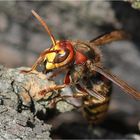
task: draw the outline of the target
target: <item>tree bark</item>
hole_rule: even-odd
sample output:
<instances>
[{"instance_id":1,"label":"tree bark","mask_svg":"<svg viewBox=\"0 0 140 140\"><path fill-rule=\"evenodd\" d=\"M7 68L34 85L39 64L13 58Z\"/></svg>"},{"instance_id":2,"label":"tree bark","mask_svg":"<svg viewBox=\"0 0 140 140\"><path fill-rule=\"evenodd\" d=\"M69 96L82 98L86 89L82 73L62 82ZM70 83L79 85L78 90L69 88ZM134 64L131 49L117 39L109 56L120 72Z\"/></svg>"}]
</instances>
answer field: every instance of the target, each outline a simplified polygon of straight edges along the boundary
<instances>
[{"instance_id":1,"label":"tree bark","mask_svg":"<svg viewBox=\"0 0 140 140\"><path fill-rule=\"evenodd\" d=\"M47 81L46 76L40 73L36 72L36 74L24 74L20 72L21 69L25 69L26 68L8 69L6 68L1 65L0 66L0 139L50 139L50 133L51 125L44 123L36 117L35 118L34 114L38 108L39 109L42 110L46 108L35 102L45 97L38 96L38 92L42 89L43 89L47 86L54 85L54 81ZM31 106L32 100L33 98L34 102L34 106Z\"/></svg>"}]
</instances>

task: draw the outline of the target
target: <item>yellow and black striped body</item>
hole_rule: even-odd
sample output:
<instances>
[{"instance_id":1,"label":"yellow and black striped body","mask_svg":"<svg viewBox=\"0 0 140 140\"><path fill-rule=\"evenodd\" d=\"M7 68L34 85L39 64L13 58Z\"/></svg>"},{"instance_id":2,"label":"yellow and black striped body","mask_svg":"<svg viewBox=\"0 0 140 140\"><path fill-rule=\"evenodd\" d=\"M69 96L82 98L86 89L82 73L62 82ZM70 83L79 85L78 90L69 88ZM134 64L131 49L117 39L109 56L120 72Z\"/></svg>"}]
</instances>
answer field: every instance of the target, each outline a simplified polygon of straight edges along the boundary
<instances>
[{"instance_id":1,"label":"yellow and black striped body","mask_svg":"<svg viewBox=\"0 0 140 140\"><path fill-rule=\"evenodd\" d=\"M112 88L112 83L106 78L99 74L95 74L97 75L92 77L92 81L90 81L90 85L91 83L92 84L92 88L97 91L97 92L105 97L105 100L103 101L101 101L92 96L89 95L85 97L83 97L83 113L86 118L89 122L89 123L93 124L97 124L103 121L105 117L108 110L110 100L111 96ZM89 86L89 83L87 83L88 84ZM87 88L89 88L88 86Z\"/></svg>"},{"instance_id":2,"label":"yellow and black striped body","mask_svg":"<svg viewBox=\"0 0 140 140\"><path fill-rule=\"evenodd\" d=\"M82 103L81 105L83 112L84 115L89 122L90 123L96 124L102 121L105 116L109 106L110 98L112 90L112 82L102 75L96 72L95 71L91 73L89 69L84 65L76 65L75 67L71 68L69 75L72 83L75 83L75 87L73 90L73 95L79 94L79 93L83 95L82 98ZM95 97L93 94L89 94L85 96L84 91L85 93L85 90L92 93L95 91L96 91L98 95L102 96L104 99L105 100L100 100L100 99Z\"/></svg>"}]
</instances>

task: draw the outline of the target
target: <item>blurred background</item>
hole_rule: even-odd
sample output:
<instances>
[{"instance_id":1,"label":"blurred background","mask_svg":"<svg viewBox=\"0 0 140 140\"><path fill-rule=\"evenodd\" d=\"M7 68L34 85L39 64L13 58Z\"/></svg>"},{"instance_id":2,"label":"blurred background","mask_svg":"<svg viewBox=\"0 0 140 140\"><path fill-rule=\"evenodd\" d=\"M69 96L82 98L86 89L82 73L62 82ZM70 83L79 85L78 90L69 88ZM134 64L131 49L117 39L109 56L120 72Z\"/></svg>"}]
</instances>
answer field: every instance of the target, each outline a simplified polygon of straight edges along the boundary
<instances>
[{"instance_id":1,"label":"blurred background","mask_svg":"<svg viewBox=\"0 0 140 140\"><path fill-rule=\"evenodd\" d=\"M51 45L51 41L48 35L41 26L36 19L32 16L31 11L33 9L42 17L43 17L49 27L53 33L56 39L83 40L87 41L97 37L102 34L112 31L116 29L123 29L131 35L131 40L120 41L105 45L101 49L103 53L103 62L106 67L121 78L140 91L140 10L132 8L131 3L124 1L107 1L101 0L103 1L29 1L6 1L0 2L0 63L9 68L15 68L23 66L31 66L37 58L42 51ZM121 91L118 87L114 86L113 95L110 107L109 113L111 114L116 113L116 119L121 119L126 121L133 128L138 128L138 122L140 119L140 102L125 94Z\"/></svg>"}]
</instances>

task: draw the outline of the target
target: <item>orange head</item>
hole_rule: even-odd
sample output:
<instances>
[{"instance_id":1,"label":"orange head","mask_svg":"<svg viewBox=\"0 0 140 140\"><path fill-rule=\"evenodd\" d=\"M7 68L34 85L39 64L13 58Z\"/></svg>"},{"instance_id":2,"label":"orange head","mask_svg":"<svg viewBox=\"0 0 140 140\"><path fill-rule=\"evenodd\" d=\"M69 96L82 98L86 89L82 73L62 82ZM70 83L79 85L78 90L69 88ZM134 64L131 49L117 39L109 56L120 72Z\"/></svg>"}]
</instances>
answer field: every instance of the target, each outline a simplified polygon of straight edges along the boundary
<instances>
[{"instance_id":1,"label":"orange head","mask_svg":"<svg viewBox=\"0 0 140 140\"><path fill-rule=\"evenodd\" d=\"M70 41L56 41L55 47L53 44L52 47L51 46L50 51L54 51L53 50L57 52L54 52L46 54L44 58L44 62L46 62L46 70L52 70L57 68L62 67L69 64L69 63L73 61L74 56L74 52L73 47Z\"/></svg>"},{"instance_id":2,"label":"orange head","mask_svg":"<svg viewBox=\"0 0 140 140\"><path fill-rule=\"evenodd\" d=\"M73 61L74 56L74 52L73 47L70 41L66 40L67 41L56 41L50 30L44 20L33 10L32 9L32 13L39 21L48 33L52 41L52 46L45 52L44 50L43 56L42 54L43 60L45 63L46 70L52 70L57 68L62 67L68 64Z\"/></svg>"}]
</instances>

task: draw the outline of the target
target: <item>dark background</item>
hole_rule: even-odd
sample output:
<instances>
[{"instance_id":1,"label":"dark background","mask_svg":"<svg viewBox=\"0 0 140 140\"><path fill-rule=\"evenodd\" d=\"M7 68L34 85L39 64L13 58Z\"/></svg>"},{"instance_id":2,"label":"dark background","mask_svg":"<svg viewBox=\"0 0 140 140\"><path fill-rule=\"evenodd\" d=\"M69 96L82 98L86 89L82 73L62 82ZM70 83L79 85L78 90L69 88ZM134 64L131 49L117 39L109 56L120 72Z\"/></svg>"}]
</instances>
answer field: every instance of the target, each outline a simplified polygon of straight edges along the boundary
<instances>
[{"instance_id":1,"label":"dark background","mask_svg":"<svg viewBox=\"0 0 140 140\"><path fill-rule=\"evenodd\" d=\"M105 66L114 73L134 87L140 91L140 40L140 11L132 8L130 3L121 1L89 1L85 2L79 1L53 1L55 2L47 1L34 1L30 2L24 1L23 2L15 1L7 2L0 2L0 63L7 67L12 68L23 66L31 66L37 58L41 51L42 51L51 45L51 41L47 34L40 25L37 20L33 17L31 13L31 9L33 9L41 16L45 19L47 23L54 35L56 39L85 40L90 40L100 35L116 29L122 29L126 31L130 34L132 39L123 41L114 42L108 45L102 46L103 56L103 61ZM140 110L139 106L140 102L125 94L117 87L115 86L113 91L113 95L110 107L109 114L115 114L116 120L124 120L130 126L132 126L133 130L137 127L140 116Z\"/></svg>"}]
</instances>

